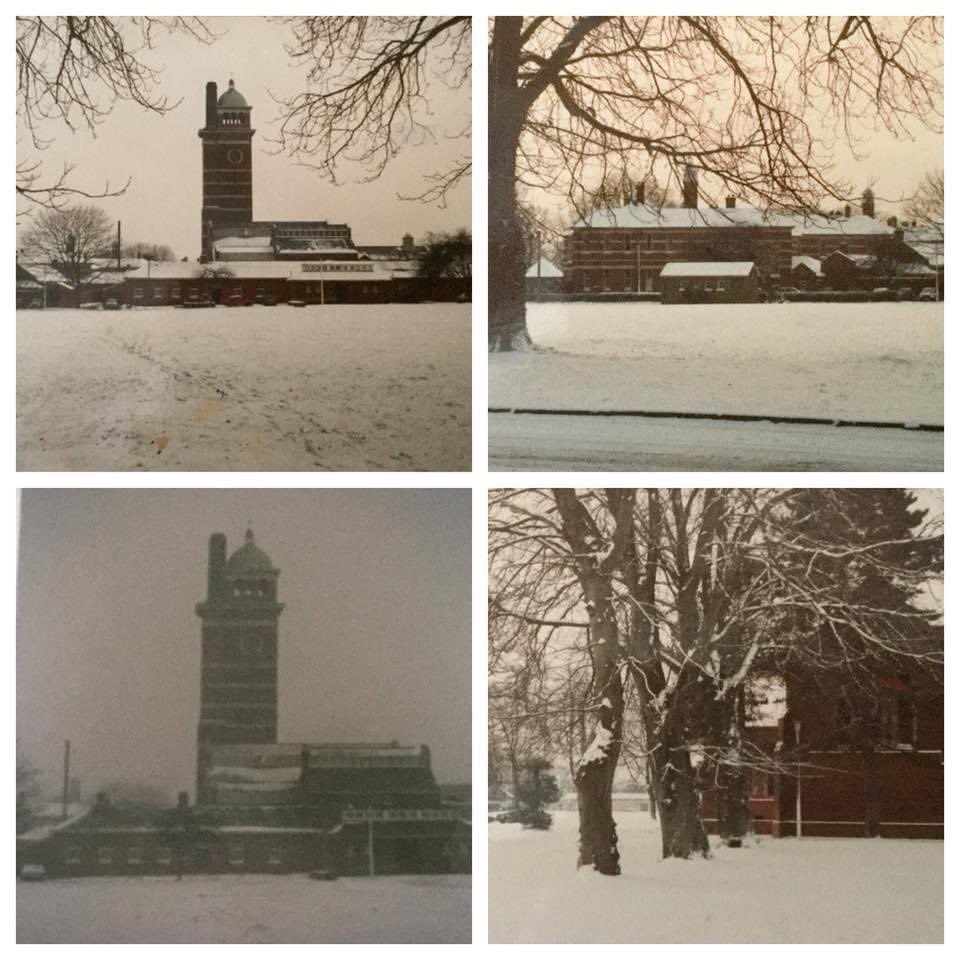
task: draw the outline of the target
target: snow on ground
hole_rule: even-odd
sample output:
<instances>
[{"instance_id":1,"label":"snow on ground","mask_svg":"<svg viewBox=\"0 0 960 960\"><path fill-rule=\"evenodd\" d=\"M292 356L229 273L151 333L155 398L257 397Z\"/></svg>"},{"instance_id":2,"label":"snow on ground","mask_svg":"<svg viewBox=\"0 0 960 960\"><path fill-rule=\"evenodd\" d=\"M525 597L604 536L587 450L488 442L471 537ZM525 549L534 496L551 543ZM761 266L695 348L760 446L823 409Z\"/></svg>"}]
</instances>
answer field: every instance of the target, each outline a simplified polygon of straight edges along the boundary
<instances>
[{"instance_id":1,"label":"snow on ground","mask_svg":"<svg viewBox=\"0 0 960 960\"><path fill-rule=\"evenodd\" d=\"M188 876L179 882L173 877L133 878L89 878L17 883L17 943L395 943L469 942L471 922L471 880L468 875L342 878L334 882L316 881L302 875L275 876Z\"/></svg>"},{"instance_id":2,"label":"snow on ground","mask_svg":"<svg viewBox=\"0 0 960 960\"><path fill-rule=\"evenodd\" d=\"M471 341L469 303L292 307L284 306L202 310L159 308L113 312L67 310L17 312L17 416L18 470L468 470L470 466Z\"/></svg>"},{"instance_id":3,"label":"snow on ground","mask_svg":"<svg viewBox=\"0 0 960 960\"><path fill-rule=\"evenodd\" d=\"M554 470L663 471L681 470L942 471L944 458L943 433L908 430L675 419L516 414L489 414L489 468L495 470Z\"/></svg>"},{"instance_id":4,"label":"snow on ground","mask_svg":"<svg viewBox=\"0 0 960 960\"><path fill-rule=\"evenodd\" d=\"M588 870L576 871L577 813L556 812L552 831L527 831L514 824L489 824L489 930L491 943L518 942L725 942L730 943L943 942L943 843L931 841L836 839L760 839L739 850L717 847L712 860L659 861L659 829L646 813L617 813L623 875L612 879Z\"/></svg>"},{"instance_id":5,"label":"snow on ground","mask_svg":"<svg viewBox=\"0 0 960 960\"><path fill-rule=\"evenodd\" d=\"M559 303L527 305L530 333L539 350L490 357L489 401L490 407L611 410L637 410L825 417L831 419L943 423L943 303L900 302L896 303L851 303L668 305L653 303Z\"/></svg>"}]
</instances>

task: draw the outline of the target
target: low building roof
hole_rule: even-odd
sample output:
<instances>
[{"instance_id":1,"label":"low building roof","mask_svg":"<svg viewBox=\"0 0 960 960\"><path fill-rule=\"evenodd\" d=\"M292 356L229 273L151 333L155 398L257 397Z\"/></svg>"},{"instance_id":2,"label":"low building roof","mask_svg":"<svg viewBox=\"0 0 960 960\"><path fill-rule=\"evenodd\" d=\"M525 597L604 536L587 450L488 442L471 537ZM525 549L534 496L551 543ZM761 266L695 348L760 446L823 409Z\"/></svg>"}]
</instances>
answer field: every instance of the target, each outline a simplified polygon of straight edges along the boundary
<instances>
[{"instance_id":1,"label":"low building roof","mask_svg":"<svg viewBox=\"0 0 960 960\"><path fill-rule=\"evenodd\" d=\"M816 258L808 256L793 256L791 259L791 269L795 269L799 266L804 266L818 276L821 276L821 261Z\"/></svg>"},{"instance_id":2,"label":"low building roof","mask_svg":"<svg viewBox=\"0 0 960 960\"><path fill-rule=\"evenodd\" d=\"M668 262L660 272L660 277L747 277L754 269L754 263L750 261L716 261L712 262Z\"/></svg>"},{"instance_id":3,"label":"low building roof","mask_svg":"<svg viewBox=\"0 0 960 960\"><path fill-rule=\"evenodd\" d=\"M149 268L145 265L126 274L128 278L140 281L167 279L185 281L199 279L196 274L205 267L214 268L222 267L230 270L232 276L224 277L225 282L231 279L277 279L300 280L308 282L324 280L349 281L387 281L391 279L390 269L379 268L372 262L360 263L349 261L239 260L219 262L204 265L193 262L173 262L153 263ZM368 265L370 269L359 269Z\"/></svg>"}]
</instances>

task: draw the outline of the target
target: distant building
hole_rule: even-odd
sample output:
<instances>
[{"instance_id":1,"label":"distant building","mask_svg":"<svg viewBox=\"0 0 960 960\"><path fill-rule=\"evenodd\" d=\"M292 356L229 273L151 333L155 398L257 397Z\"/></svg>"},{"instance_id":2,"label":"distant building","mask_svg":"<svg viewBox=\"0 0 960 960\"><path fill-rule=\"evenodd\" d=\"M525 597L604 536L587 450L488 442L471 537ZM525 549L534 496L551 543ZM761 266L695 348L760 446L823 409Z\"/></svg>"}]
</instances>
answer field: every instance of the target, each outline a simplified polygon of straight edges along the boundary
<instances>
[{"instance_id":1,"label":"distant building","mask_svg":"<svg viewBox=\"0 0 960 960\"><path fill-rule=\"evenodd\" d=\"M526 270L525 280L527 300L536 300L557 295L562 292L563 272L552 261L545 257L541 257Z\"/></svg>"},{"instance_id":2,"label":"distant building","mask_svg":"<svg viewBox=\"0 0 960 960\"><path fill-rule=\"evenodd\" d=\"M659 208L640 202L595 211L574 225L567 239L563 289L569 295L590 294L598 298L615 295L658 292L663 290L663 270L666 264L680 262L737 261L755 263L757 288L769 297L778 286L795 285L796 258L823 260L835 251L854 256L877 256L890 261L910 261L916 253L904 241L904 231L893 223L880 222L865 212L856 214L848 208L840 215L798 215L769 212L738 204L735 197L728 197L724 207L699 207L695 177L688 177L684 186L685 206Z\"/></svg>"},{"instance_id":3,"label":"distant building","mask_svg":"<svg viewBox=\"0 0 960 960\"><path fill-rule=\"evenodd\" d=\"M196 807L189 807L184 793L175 811L112 803L103 795L90 811L18 842L19 860L44 863L50 875L284 872L322 870L335 874L470 872L469 789L459 788L447 799L433 777L429 748L387 743L281 743L277 741L279 628L278 571L248 529L243 545L228 556L224 534L210 537L206 598L195 606L201 621L201 696L197 741Z\"/></svg>"}]
</instances>

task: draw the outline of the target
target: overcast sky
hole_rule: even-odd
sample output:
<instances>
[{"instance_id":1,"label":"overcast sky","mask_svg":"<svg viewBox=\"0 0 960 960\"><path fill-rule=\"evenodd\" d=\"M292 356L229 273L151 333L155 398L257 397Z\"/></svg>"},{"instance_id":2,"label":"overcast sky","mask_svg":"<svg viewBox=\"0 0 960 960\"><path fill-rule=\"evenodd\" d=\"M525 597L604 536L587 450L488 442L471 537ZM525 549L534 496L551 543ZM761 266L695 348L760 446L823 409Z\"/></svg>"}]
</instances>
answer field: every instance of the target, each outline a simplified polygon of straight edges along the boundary
<instances>
[{"instance_id":1,"label":"overcast sky","mask_svg":"<svg viewBox=\"0 0 960 960\"><path fill-rule=\"evenodd\" d=\"M281 741L390 741L430 746L438 781L470 780L470 491L88 490L26 490L22 499L18 589L17 728L24 750L44 775L44 786L57 789L64 738L72 739L73 769L87 795L105 782L124 779L194 793L201 643L194 604L205 597L208 534L224 531L229 553L241 546L247 522L279 571L279 599L286 604L279 627L279 737Z\"/></svg>"},{"instance_id":2,"label":"overcast sky","mask_svg":"<svg viewBox=\"0 0 960 960\"><path fill-rule=\"evenodd\" d=\"M470 110L470 85L455 91L436 81L425 91L435 143L404 149L388 166L382 177L370 183L355 182L367 175L365 169L344 167L341 186L332 186L316 173L275 152L276 146L267 141L276 135L277 108L270 95L287 96L305 90L304 68L292 66L282 46L292 38L290 27L256 17L208 18L220 38L207 47L185 36L157 35L156 50L143 58L164 69L157 92L180 106L161 117L128 103L119 103L93 136L84 128L73 134L61 125L49 124L42 133L54 141L42 154L47 180L55 178L66 162L77 165L70 183L96 192L107 181L116 188L132 176L132 184L123 196L95 201L114 219L122 220L125 240L166 243L180 256L198 257L201 197L201 142L196 132L204 125L205 82L216 81L221 94L231 78L252 108L253 144L253 212L255 220L324 220L349 223L357 244L399 244L405 231L419 238L429 231L448 231L470 226L471 197L469 180L449 195L447 208L397 199L424 191L423 175L442 169L470 148L462 139L452 139L463 127ZM20 151L30 141L21 136Z\"/></svg>"}]
</instances>

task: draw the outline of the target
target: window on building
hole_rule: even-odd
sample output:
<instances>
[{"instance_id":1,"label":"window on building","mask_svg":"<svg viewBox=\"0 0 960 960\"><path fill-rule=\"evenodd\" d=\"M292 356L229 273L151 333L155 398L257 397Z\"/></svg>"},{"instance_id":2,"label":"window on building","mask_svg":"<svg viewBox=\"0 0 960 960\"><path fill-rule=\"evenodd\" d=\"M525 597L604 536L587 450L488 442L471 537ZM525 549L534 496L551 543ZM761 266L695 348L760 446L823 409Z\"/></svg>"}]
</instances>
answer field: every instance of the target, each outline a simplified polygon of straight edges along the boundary
<instances>
[{"instance_id":1,"label":"window on building","mask_svg":"<svg viewBox=\"0 0 960 960\"><path fill-rule=\"evenodd\" d=\"M752 771L750 777L750 794L752 798L759 799L765 799L772 798L775 794L775 780L773 775L765 772L757 771Z\"/></svg>"},{"instance_id":2,"label":"window on building","mask_svg":"<svg viewBox=\"0 0 960 960\"><path fill-rule=\"evenodd\" d=\"M74 865L82 863L82 855L80 846L71 845L66 847L64 861L68 865Z\"/></svg>"},{"instance_id":3,"label":"window on building","mask_svg":"<svg viewBox=\"0 0 960 960\"><path fill-rule=\"evenodd\" d=\"M704 288L706 292L713 292L714 288L714 281L711 279L707 279L704 284Z\"/></svg>"},{"instance_id":4,"label":"window on building","mask_svg":"<svg viewBox=\"0 0 960 960\"><path fill-rule=\"evenodd\" d=\"M171 299L179 299L181 294L180 293L180 287L177 285L171 287Z\"/></svg>"},{"instance_id":5,"label":"window on building","mask_svg":"<svg viewBox=\"0 0 960 960\"><path fill-rule=\"evenodd\" d=\"M282 848L279 846L270 846L268 853L268 864L273 865L282 865Z\"/></svg>"},{"instance_id":6,"label":"window on building","mask_svg":"<svg viewBox=\"0 0 960 960\"><path fill-rule=\"evenodd\" d=\"M195 286L191 286L189 289L189 295L191 298L199 296L199 288Z\"/></svg>"},{"instance_id":7,"label":"window on building","mask_svg":"<svg viewBox=\"0 0 960 960\"><path fill-rule=\"evenodd\" d=\"M717 279L716 286L717 292L725 292L726 288L726 281L723 279Z\"/></svg>"},{"instance_id":8,"label":"window on building","mask_svg":"<svg viewBox=\"0 0 960 960\"><path fill-rule=\"evenodd\" d=\"M103 865L111 865L113 862L113 851L111 847L98 847L98 864Z\"/></svg>"},{"instance_id":9,"label":"window on building","mask_svg":"<svg viewBox=\"0 0 960 960\"><path fill-rule=\"evenodd\" d=\"M128 846L127 853L127 860L128 864L138 864L142 863L142 849L139 845Z\"/></svg>"},{"instance_id":10,"label":"window on building","mask_svg":"<svg viewBox=\"0 0 960 960\"><path fill-rule=\"evenodd\" d=\"M169 865L172 861L172 852L170 848L165 846L157 848L156 859L156 863L164 865Z\"/></svg>"},{"instance_id":11,"label":"window on building","mask_svg":"<svg viewBox=\"0 0 960 960\"><path fill-rule=\"evenodd\" d=\"M143 299L143 287L134 287L134 299Z\"/></svg>"},{"instance_id":12,"label":"window on building","mask_svg":"<svg viewBox=\"0 0 960 960\"><path fill-rule=\"evenodd\" d=\"M242 865L244 862L244 846L242 841L232 841L228 846L228 860L231 865Z\"/></svg>"},{"instance_id":13,"label":"window on building","mask_svg":"<svg viewBox=\"0 0 960 960\"><path fill-rule=\"evenodd\" d=\"M163 286L154 286L154 299L158 299L158 300L163 298Z\"/></svg>"}]
</instances>

